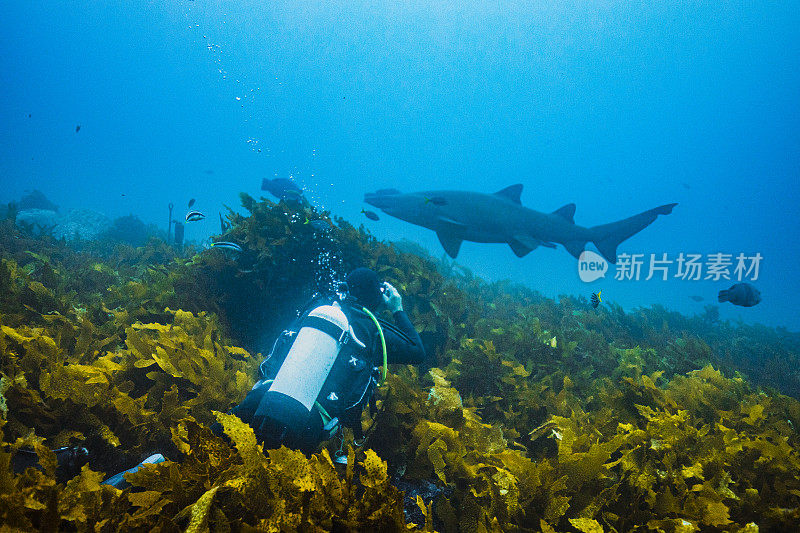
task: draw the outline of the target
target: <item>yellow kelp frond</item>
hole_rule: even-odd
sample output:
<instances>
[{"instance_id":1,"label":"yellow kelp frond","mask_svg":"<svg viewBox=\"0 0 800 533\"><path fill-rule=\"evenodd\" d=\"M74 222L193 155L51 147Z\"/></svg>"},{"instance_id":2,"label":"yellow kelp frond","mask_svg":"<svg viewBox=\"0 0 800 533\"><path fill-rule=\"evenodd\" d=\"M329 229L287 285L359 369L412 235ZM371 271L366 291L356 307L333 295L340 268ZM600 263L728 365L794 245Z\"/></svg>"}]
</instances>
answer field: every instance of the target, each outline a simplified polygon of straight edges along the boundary
<instances>
[{"instance_id":1,"label":"yellow kelp frond","mask_svg":"<svg viewBox=\"0 0 800 533\"><path fill-rule=\"evenodd\" d=\"M263 467L266 463L261 445L256 443L256 439L252 427L244 423L236 416L218 412L214 412L215 417L222 425L226 434L227 434L236 446L239 456L243 459L245 468L248 470L248 474L254 476L258 474L259 467Z\"/></svg>"},{"instance_id":2,"label":"yellow kelp frond","mask_svg":"<svg viewBox=\"0 0 800 533\"><path fill-rule=\"evenodd\" d=\"M215 486L202 495L191 507L191 519L185 533L199 533L208 531L208 518L209 510L212 504L214 497L219 489L219 486Z\"/></svg>"}]
</instances>

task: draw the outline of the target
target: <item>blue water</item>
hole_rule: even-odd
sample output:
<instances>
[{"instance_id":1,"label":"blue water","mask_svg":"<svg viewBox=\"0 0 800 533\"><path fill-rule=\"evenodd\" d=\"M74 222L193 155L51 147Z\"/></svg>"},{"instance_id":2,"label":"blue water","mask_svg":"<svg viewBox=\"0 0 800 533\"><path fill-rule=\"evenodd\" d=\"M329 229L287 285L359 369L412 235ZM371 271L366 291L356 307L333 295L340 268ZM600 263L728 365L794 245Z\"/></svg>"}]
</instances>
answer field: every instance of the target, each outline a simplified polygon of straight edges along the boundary
<instances>
[{"instance_id":1,"label":"blue water","mask_svg":"<svg viewBox=\"0 0 800 533\"><path fill-rule=\"evenodd\" d=\"M187 227L187 238L201 240L218 230L216 213L226 205L237 208L239 190L258 196L262 177L295 177L315 203L357 224L363 222L379 239L414 239L438 256L443 252L433 232L384 216L376 223L360 216L363 193L390 186L403 190L460 188L489 192L523 182L522 204L546 212L570 202L577 203L576 223L588 226L613 221L665 203L678 202L676 209L619 247L626 253L762 253L759 281L763 302L750 310L722 304L721 317L800 329L800 283L797 217L800 190L800 5L796 2L525 2L513 5L425 2L239 2L168 0L155 2L128 1L6 2L0 19L1 85L0 201L7 202L37 187L62 208L91 207L113 217L135 213L146 221L166 226L168 202L183 208L192 196L209 219ZM603 293L604 300L630 308L656 303L687 313L701 312L729 282L603 280L587 285L578 279L575 259L563 250L539 249L519 260L506 245L464 243L457 261L488 279L512 278L550 295Z\"/></svg>"}]
</instances>

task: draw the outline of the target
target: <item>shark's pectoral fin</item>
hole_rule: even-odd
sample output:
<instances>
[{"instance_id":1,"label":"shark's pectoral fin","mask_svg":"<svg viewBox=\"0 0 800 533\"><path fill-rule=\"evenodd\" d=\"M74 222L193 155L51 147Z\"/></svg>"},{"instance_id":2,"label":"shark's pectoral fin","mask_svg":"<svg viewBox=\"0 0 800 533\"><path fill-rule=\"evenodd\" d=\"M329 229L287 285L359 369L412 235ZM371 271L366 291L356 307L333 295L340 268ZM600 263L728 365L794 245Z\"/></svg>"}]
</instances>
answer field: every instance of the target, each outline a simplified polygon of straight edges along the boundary
<instances>
[{"instance_id":1,"label":"shark's pectoral fin","mask_svg":"<svg viewBox=\"0 0 800 533\"><path fill-rule=\"evenodd\" d=\"M579 258L580 254L584 251L585 247L587 241L574 240L562 243L569 253L575 257L575 258Z\"/></svg>"},{"instance_id":2,"label":"shark's pectoral fin","mask_svg":"<svg viewBox=\"0 0 800 533\"><path fill-rule=\"evenodd\" d=\"M459 253L460 247L463 241L461 238L439 231L437 232L437 236L446 253L452 258L455 259Z\"/></svg>"},{"instance_id":3,"label":"shark's pectoral fin","mask_svg":"<svg viewBox=\"0 0 800 533\"><path fill-rule=\"evenodd\" d=\"M437 217L437 235L447 254L452 258L456 258L460 248L466 229L465 225L455 220L445 217Z\"/></svg>"},{"instance_id":4,"label":"shark's pectoral fin","mask_svg":"<svg viewBox=\"0 0 800 533\"><path fill-rule=\"evenodd\" d=\"M535 238L528 235L515 235L509 243L509 245L514 253L519 257L525 256L539 246L543 244L543 242Z\"/></svg>"}]
</instances>

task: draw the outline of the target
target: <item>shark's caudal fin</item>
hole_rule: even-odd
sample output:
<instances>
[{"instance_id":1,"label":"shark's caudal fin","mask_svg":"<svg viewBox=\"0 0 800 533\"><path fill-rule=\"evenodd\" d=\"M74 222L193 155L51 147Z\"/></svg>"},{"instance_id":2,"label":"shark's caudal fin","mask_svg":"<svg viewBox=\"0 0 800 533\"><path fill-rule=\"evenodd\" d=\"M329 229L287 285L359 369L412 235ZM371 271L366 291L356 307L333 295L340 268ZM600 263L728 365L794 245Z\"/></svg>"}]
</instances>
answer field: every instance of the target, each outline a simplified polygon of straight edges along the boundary
<instances>
[{"instance_id":1,"label":"shark's caudal fin","mask_svg":"<svg viewBox=\"0 0 800 533\"><path fill-rule=\"evenodd\" d=\"M660 215L666 215L671 213L676 203L672 203L655 208L616 222L592 227L590 229L595 236L592 239L598 250L611 264L616 263L617 257L617 246L630 237L642 230L653 222Z\"/></svg>"}]
</instances>

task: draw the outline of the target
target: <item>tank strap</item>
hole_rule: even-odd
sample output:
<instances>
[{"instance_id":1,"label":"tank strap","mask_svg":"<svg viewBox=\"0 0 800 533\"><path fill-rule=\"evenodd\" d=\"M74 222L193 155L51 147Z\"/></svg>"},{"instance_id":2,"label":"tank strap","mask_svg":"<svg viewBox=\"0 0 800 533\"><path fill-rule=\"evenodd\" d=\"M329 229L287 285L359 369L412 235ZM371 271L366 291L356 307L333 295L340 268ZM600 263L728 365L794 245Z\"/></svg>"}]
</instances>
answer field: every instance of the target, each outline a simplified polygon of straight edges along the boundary
<instances>
[{"instance_id":1,"label":"tank strap","mask_svg":"<svg viewBox=\"0 0 800 533\"><path fill-rule=\"evenodd\" d=\"M384 334L381 326L378 320L366 307L362 307L363 312L369 316L372 320L376 326L381 340L383 355L383 361L382 376L380 382L377 384L380 386L385 382L387 374L388 362L387 352Z\"/></svg>"},{"instance_id":2,"label":"tank strap","mask_svg":"<svg viewBox=\"0 0 800 533\"><path fill-rule=\"evenodd\" d=\"M341 328L329 321L319 317L313 316L307 316L302 323L302 327L311 327L327 334L336 340L341 344L346 344L348 341L350 336L348 331Z\"/></svg>"}]
</instances>

